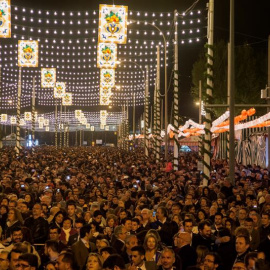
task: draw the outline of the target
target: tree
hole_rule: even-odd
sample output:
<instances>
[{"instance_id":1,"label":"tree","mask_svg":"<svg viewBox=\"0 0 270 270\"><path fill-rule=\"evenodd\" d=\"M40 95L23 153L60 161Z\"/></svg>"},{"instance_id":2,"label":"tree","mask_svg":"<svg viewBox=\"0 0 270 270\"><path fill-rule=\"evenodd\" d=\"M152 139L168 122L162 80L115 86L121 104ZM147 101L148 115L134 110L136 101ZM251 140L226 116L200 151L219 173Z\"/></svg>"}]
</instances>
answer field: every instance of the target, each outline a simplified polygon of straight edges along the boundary
<instances>
[{"instance_id":1,"label":"tree","mask_svg":"<svg viewBox=\"0 0 270 270\"><path fill-rule=\"evenodd\" d=\"M235 47L235 102L241 104L251 104L262 103L260 96L260 89L264 88L267 80L267 61L266 63L267 57L262 53L257 53L250 45L244 44L244 45ZM227 104L227 69L228 65L227 48L227 44L223 41L218 41L214 46L214 53L213 76L214 80L213 99L213 103L218 104ZM206 61L206 57L202 52L193 66L192 75L192 82L193 86L191 90L194 98L198 100L198 90L199 80L205 82ZM220 116L227 108L214 108L213 111L216 117ZM238 113L244 108L236 108L236 113ZM203 93L205 93L205 84L203 84Z\"/></svg>"}]
</instances>

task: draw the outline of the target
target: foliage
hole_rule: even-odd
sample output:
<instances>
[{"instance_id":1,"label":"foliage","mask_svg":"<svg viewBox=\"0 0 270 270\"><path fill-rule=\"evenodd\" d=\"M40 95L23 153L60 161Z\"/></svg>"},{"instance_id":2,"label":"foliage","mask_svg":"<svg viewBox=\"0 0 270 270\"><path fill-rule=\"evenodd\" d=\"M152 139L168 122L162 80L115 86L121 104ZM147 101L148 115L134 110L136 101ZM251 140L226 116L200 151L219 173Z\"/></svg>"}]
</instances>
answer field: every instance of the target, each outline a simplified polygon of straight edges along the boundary
<instances>
[{"instance_id":1,"label":"foliage","mask_svg":"<svg viewBox=\"0 0 270 270\"><path fill-rule=\"evenodd\" d=\"M235 49L235 104L255 104L262 103L260 96L260 90L265 87L267 79L266 75L267 69L267 57L262 53L258 53L249 45L246 44L241 46L237 46ZM214 53L213 76L214 80L213 97L213 103L218 104L227 104L227 81L228 67L227 44L223 41L219 41L214 46ZM198 59L193 66L192 75L192 82L193 86L191 90L194 100L198 100L198 96L199 80L203 81L202 86L203 99L205 98L206 84L206 54L201 53ZM227 109L223 107L224 108L215 108L213 111L217 118L219 116ZM236 108L236 113L238 113L244 108ZM261 110L265 112L265 108Z\"/></svg>"}]
</instances>

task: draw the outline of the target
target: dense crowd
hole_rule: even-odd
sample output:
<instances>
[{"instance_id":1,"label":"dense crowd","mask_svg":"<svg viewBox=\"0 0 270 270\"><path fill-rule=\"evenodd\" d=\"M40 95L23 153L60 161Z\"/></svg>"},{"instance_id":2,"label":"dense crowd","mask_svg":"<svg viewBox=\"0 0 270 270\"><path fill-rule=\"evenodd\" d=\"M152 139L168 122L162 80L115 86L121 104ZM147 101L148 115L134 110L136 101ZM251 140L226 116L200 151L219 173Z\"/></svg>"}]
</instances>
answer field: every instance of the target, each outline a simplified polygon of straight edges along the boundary
<instances>
[{"instance_id":1,"label":"dense crowd","mask_svg":"<svg viewBox=\"0 0 270 270\"><path fill-rule=\"evenodd\" d=\"M127 152L118 148L90 147L56 149L52 147L36 147L35 151L23 149L17 157L13 148L0 149L0 193L0 233L1 237L0 252L0 270L35 269L58 270L112 270L156 270L180 270L193 269L212 270L217 269L232 270L270 269L270 212L269 173L267 169L254 165L244 166L236 163L234 182L229 177L229 167L226 160L211 160L212 171L208 186L203 186L202 175L198 168L199 157L193 153L179 156L179 170L174 171L171 160L163 160L156 162L155 156L146 157L141 150Z\"/></svg>"}]
</instances>

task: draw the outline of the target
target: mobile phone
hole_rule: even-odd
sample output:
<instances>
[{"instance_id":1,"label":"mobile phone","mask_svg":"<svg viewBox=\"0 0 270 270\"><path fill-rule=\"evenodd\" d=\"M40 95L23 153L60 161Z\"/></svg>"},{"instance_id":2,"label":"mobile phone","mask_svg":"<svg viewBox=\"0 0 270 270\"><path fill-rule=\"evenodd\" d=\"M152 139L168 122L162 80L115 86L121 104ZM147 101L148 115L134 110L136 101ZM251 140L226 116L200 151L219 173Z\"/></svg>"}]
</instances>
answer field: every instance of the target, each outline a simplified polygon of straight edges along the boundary
<instances>
[{"instance_id":1,"label":"mobile phone","mask_svg":"<svg viewBox=\"0 0 270 270\"><path fill-rule=\"evenodd\" d=\"M153 211L153 217L157 216L156 215L156 211Z\"/></svg>"},{"instance_id":2,"label":"mobile phone","mask_svg":"<svg viewBox=\"0 0 270 270\"><path fill-rule=\"evenodd\" d=\"M137 183L140 183L140 180L136 180Z\"/></svg>"},{"instance_id":3,"label":"mobile phone","mask_svg":"<svg viewBox=\"0 0 270 270\"><path fill-rule=\"evenodd\" d=\"M134 184L133 187L135 188L139 187L138 186Z\"/></svg>"},{"instance_id":4,"label":"mobile phone","mask_svg":"<svg viewBox=\"0 0 270 270\"><path fill-rule=\"evenodd\" d=\"M21 187L22 188L24 188L26 186L22 184Z\"/></svg>"},{"instance_id":5,"label":"mobile phone","mask_svg":"<svg viewBox=\"0 0 270 270\"><path fill-rule=\"evenodd\" d=\"M66 176L66 180L70 180L70 176Z\"/></svg>"},{"instance_id":6,"label":"mobile phone","mask_svg":"<svg viewBox=\"0 0 270 270\"><path fill-rule=\"evenodd\" d=\"M60 189L57 189L57 192L60 192Z\"/></svg>"},{"instance_id":7,"label":"mobile phone","mask_svg":"<svg viewBox=\"0 0 270 270\"><path fill-rule=\"evenodd\" d=\"M35 169L32 169L31 172L35 172Z\"/></svg>"},{"instance_id":8,"label":"mobile phone","mask_svg":"<svg viewBox=\"0 0 270 270\"><path fill-rule=\"evenodd\" d=\"M49 189L49 186L46 186L45 189Z\"/></svg>"}]
</instances>

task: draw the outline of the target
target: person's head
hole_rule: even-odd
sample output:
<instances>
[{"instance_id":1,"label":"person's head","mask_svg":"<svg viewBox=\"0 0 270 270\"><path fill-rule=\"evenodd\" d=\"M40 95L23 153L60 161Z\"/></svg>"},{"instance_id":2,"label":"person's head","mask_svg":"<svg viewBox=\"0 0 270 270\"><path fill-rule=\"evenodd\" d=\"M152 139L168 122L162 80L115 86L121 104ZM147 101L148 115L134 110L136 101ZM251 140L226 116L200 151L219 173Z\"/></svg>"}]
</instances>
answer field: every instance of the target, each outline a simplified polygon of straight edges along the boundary
<instances>
[{"instance_id":1,"label":"person's head","mask_svg":"<svg viewBox=\"0 0 270 270\"><path fill-rule=\"evenodd\" d=\"M53 222L60 225L61 226L63 222L64 216L65 216L63 212L62 211L58 211L55 215L53 219Z\"/></svg>"},{"instance_id":2,"label":"person's head","mask_svg":"<svg viewBox=\"0 0 270 270\"><path fill-rule=\"evenodd\" d=\"M83 218L80 218L76 219L74 227L77 231L78 235L80 233L80 229L84 226L85 222Z\"/></svg>"},{"instance_id":3,"label":"person's head","mask_svg":"<svg viewBox=\"0 0 270 270\"><path fill-rule=\"evenodd\" d=\"M245 228L250 232L248 233L252 233L254 226L252 218L246 218L244 224Z\"/></svg>"},{"instance_id":4,"label":"person's head","mask_svg":"<svg viewBox=\"0 0 270 270\"><path fill-rule=\"evenodd\" d=\"M140 220L137 218L133 218L131 224L132 222L131 227L132 225L132 231L135 231L133 232L137 231L137 230L140 226Z\"/></svg>"},{"instance_id":5,"label":"person's head","mask_svg":"<svg viewBox=\"0 0 270 270\"><path fill-rule=\"evenodd\" d=\"M61 229L59 227L55 226L51 227L49 229L49 240L53 240L58 241L60 237L61 233Z\"/></svg>"},{"instance_id":6,"label":"person's head","mask_svg":"<svg viewBox=\"0 0 270 270\"><path fill-rule=\"evenodd\" d=\"M45 270L56 270L56 266L55 268L56 263L54 262L48 262L45 267Z\"/></svg>"},{"instance_id":7,"label":"person's head","mask_svg":"<svg viewBox=\"0 0 270 270\"><path fill-rule=\"evenodd\" d=\"M125 243L126 249L130 251L133 247L138 245L138 240L136 235L134 235L130 234L132 235L127 235L126 240L125 238Z\"/></svg>"},{"instance_id":8,"label":"person's head","mask_svg":"<svg viewBox=\"0 0 270 270\"><path fill-rule=\"evenodd\" d=\"M145 208L141 210L141 215L144 222L149 221L151 215L151 211L149 209Z\"/></svg>"},{"instance_id":9,"label":"person's head","mask_svg":"<svg viewBox=\"0 0 270 270\"><path fill-rule=\"evenodd\" d=\"M215 220L214 218L215 222L216 227L217 226L221 226L222 225L222 221L223 215L220 213L216 213L215 216Z\"/></svg>"},{"instance_id":10,"label":"person's head","mask_svg":"<svg viewBox=\"0 0 270 270\"><path fill-rule=\"evenodd\" d=\"M246 266L244 262L235 262L233 265L232 270L247 270Z\"/></svg>"},{"instance_id":11,"label":"person's head","mask_svg":"<svg viewBox=\"0 0 270 270\"><path fill-rule=\"evenodd\" d=\"M179 247L182 247L186 245L190 245L191 243L192 237L191 239L191 234L187 232L180 232L178 236Z\"/></svg>"},{"instance_id":12,"label":"person's head","mask_svg":"<svg viewBox=\"0 0 270 270\"><path fill-rule=\"evenodd\" d=\"M256 269L255 265L258 258L258 252L250 252L245 256L244 261L247 268L247 270L251 270Z\"/></svg>"},{"instance_id":13,"label":"person's head","mask_svg":"<svg viewBox=\"0 0 270 270\"><path fill-rule=\"evenodd\" d=\"M116 254L112 254L104 261L103 268L105 270L124 270L126 269L125 265L125 261L124 260L120 255Z\"/></svg>"},{"instance_id":14,"label":"person's head","mask_svg":"<svg viewBox=\"0 0 270 270\"><path fill-rule=\"evenodd\" d=\"M124 218L122 221L121 219L121 224L126 228L127 232L130 232L132 229L132 219L128 217Z\"/></svg>"},{"instance_id":15,"label":"person's head","mask_svg":"<svg viewBox=\"0 0 270 270\"><path fill-rule=\"evenodd\" d=\"M74 257L72 253L70 252L62 252L58 257L56 263L56 269L61 270L71 270L75 269L74 266L75 262L74 261Z\"/></svg>"},{"instance_id":16,"label":"person's head","mask_svg":"<svg viewBox=\"0 0 270 270\"><path fill-rule=\"evenodd\" d=\"M198 245L196 249L197 257L197 263L200 263L198 264L202 263L207 253L209 253L209 251L207 247L203 245Z\"/></svg>"},{"instance_id":17,"label":"person's head","mask_svg":"<svg viewBox=\"0 0 270 270\"><path fill-rule=\"evenodd\" d=\"M29 204L27 202L23 201L22 203L21 201L20 208L21 213L27 213L29 210Z\"/></svg>"},{"instance_id":18,"label":"person's head","mask_svg":"<svg viewBox=\"0 0 270 270\"><path fill-rule=\"evenodd\" d=\"M213 252L209 253L207 253L204 259L203 267L204 265L204 270L213 270L217 269L217 268L219 265L221 261L221 260L218 254Z\"/></svg>"},{"instance_id":19,"label":"person's head","mask_svg":"<svg viewBox=\"0 0 270 270\"><path fill-rule=\"evenodd\" d=\"M141 246L134 246L131 250L131 256L132 264L137 267L143 266L142 265L144 261L145 255L145 249Z\"/></svg>"},{"instance_id":20,"label":"person's head","mask_svg":"<svg viewBox=\"0 0 270 270\"><path fill-rule=\"evenodd\" d=\"M12 249L9 253L8 258L10 262L10 267L9 265L10 270L15 270L16 268L17 263L18 265L20 255L22 254L22 251L19 249Z\"/></svg>"},{"instance_id":21,"label":"person's head","mask_svg":"<svg viewBox=\"0 0 270 270\"><path fill-rule=\"evenodd\" d=\"M39 203L35 203L37 204L34 204L32 211L34 219L36 219L41 216L42 212L42 205Z\"/></svg>"},{"instance_id":22,"label":"person's head","mask_svg":"<svg viewBox=\"0 0 270 270\"><path fill-rule=\"evenodd\" d=\"M102 248L101 247L100 254L102 257L104 262L110 255L117 253L116 252L114 249L115 248L113 248L109 246L110 247L106 247Z\"/></svg>"},{"instance_id":23,"label":"person's head","mask_svg":"<svg viewBox=\"0 0 270 270\"><path fill-rule=\"evenodd\" d=\"M90 253L88 256L87 262L87 266L86 269L89 270L102 270L103 259L102 258L99 254L95 253Z\"/></svg>"},{"instance_id":24,"label":"person's head","mask_svg":"<svg viewBox=\"0 0 270 270\"><path fill-rule=\"evenodd\" d=\"M211 223L208 221L203 221L199 223L198 228L199 232L202 237L209 238L211 237Z\"/></svg>"},{"instance_id":25,"label":"person's head","mask_svg":"<svg viewBox=\"0 0 270 270\"><path fill-rule=\"evenodd\" d=\"M156 216L158 220L162 220L167 217L167 209L164 207L158 207L156 212Z\"/></svg>"},{"instance_id":26,"label":"person's head","mask_svg":"<svg viewBox=\"0 0 270 270\"><path fill-rule=\"evenodd\" d=\"M2 251L0 254L0 270L7 270L9 267L10 262L9 261L8 257L9 253L6 251Z\"/></svg>"},{"instance_id":27,"label":"person's head","mask_svg":"<svg viewBox=\"0 0 270 270\"><path fill-rule=\"evenodd\" d=\"M249 235L238 235L237 237L236 235L236 240L235 244L236 252L240 255L244 253L248 250L250 244L250 240Z\"/></svg>"},{"instance_id":28,"label":"person's head","mask_svg":"<svg viewBox=\"0 0 270 270\"><path fill-rule=\"evenodd\" d=\"M125 227L122 225L120 225L116 227L114 231L114 233L117 239L119 239L123 241L125 241L127 235L127 231Z\"/></svg>"},{"instance_id":29,"label":"person's head","mask_svg":"<svg viewBox=\"0 0 270 270\"><path fill-rule=\"evenodd\" d=\"M90 236L91 225L89 224L87 224L83 226L80 230L80 238L83 239L89 240Z\"/></svg>"},{"instance_id":30,"label":"person's head","mask_svg":"<svg viewBox=\"0 0 270 270\"><path fill-rule=\"evenodd\" d=\"M262 212L261 223L262 225L266 227L267 226L270 224L270 213L268 212L264 212L263 214Z\"/></svg>"},{"instance_id":31,"label":"person's head","mask_svg":"<svg viewBox=\"0 0 270 270\"><path fill-rule=\"evenodd\" d=\"M191 219L185 219L183 222L184 231L190 233L192 232L193 226L193 220Z\"/></svg>"},{"instance_id":32,"label":"person's head","mask_svg":"<svg viewBox=\"0 0 270 270\"><path fill-rule=\"evenodd\" d=\"M168 270L172 268L175 261L175 254L173 250L169 248L164 248L161 253L160 260L160 262L164 270Z\"/></svg>"},{"instance_id":33,"label":"person's head","mask_svg":"<svg viewBox=\"0 0 270 270\"><path fill-rule=\"evenodd\" d=\"M63 221L63 228L64 230L68 230L68 229L72 228L72 222L71 218L67 217L65 217Z\"/></svg>"},{"instance_id":34,"label":"person's head","mask_svg":"<svg viewBox=\"0 0 270 270\"><path fill-rule=\"evenodd\" d=\"M58 241L52 240L47 240L45 243L44 250L44 254L48 256L51 256L53 254L58 253L59 247Z\"/></svg>"},{"instance_id":35,"label":"person's head","mask_svg":"<svg viewBox=\"0 0 270 270\"><path fill-rule=\"evenodd\" d=\"M110 246L110 245L109 241L101 236L98 236L96 240L96 247L98 251L99 254L101 249L102 248Z\"/></svg>"},{"instance_id":36,"label":"person's head","mask_svg":"<svg viewBox=\"0 0 270 270\"><path fill-rule=\"evenodd\" d=\"M75 216L76 212L76 204L74 203L69 203L67 206L67 210L68 216L72 218L73 217Z\"/></svg>"},{"instance_id":37,"label":"person's head","mask_svg":"<svg viewBox=\"0 0 270 270\"><path fill-rule=\"evenodd\" d=\"M144 246L145 250L156 250L158 247L158 241L157 237L153 234L147 234L145 237L144 242Z\"/></svg>"},{"instance_id":38,"label":"person's head","mask_svg":"<svg viewBox=\"0 0 270 270\"><path fill-rule=\"evenodd\" d=\"M15 243L22 242L23 238L23 234L22 229L21 227L14 227L13 229L12 227L11 235L11 239L13 243Z\"/></svg>"},{"instance_id":39,"label":"person's head","mask_svg":"<svg viewBox=\"0 0 270 270\"><path fill-rule=\"evenodd\" d=\"M248 210L245 208L241 208L238 213L238 217L239 221L242 221L246 219L248 215Z\"/></svg>"},{"instance_id":40,"label":"person's head","mask_svg":"<svg viewBox=\"0 0 270 270\"><path fill-rule=\"evenodd\" d=\"M37 270L38 268L38 257L35 255L31 253L26 253L19 256L17 266L16 264L16 269L21 270L29 269L30 270Z\"/></svg>"},{"instance_id":41,"label":"person's head","mask_svg":"<svg viewBox=\"0 0 270 270\"><path fill-rule=\"evenodd\" d=\"M99 210L95 210L93 214L93 220L98 224L100 224L102 220L102 212Z\"/></svg>"}]
</instances>

